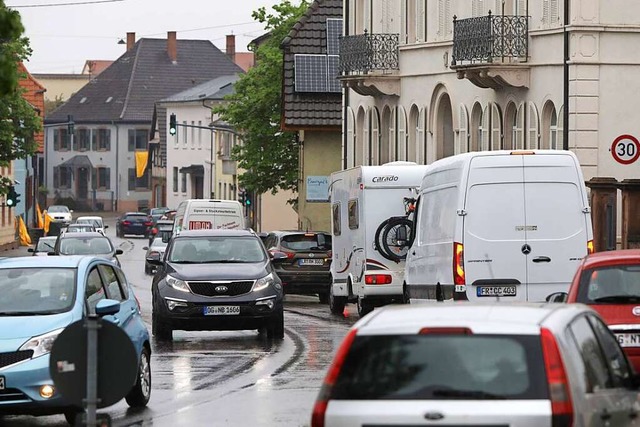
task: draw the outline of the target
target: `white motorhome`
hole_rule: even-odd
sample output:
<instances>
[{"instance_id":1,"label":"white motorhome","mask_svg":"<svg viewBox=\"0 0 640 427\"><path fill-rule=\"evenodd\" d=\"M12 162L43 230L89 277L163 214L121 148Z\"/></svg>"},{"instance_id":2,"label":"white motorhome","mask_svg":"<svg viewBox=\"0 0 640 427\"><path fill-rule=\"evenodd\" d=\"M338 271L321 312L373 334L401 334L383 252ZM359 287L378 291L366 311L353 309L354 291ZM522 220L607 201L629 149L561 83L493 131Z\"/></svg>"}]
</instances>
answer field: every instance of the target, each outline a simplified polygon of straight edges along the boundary
<instances>
[{"instance_id":1,"label":"white motorhome","mask_svg":"<svg viewBox=\"0 0 640 427\"><path fill-rule=\"evenodd\" d=\"M407 218L405 198L414 199L427 166L406 162L394 162L379 166L361 166L333 173L330 182L330 197L332 213L332 262L331 266L332 282L329 299L330 310L334 313L342 313L347 302L357 302L359 315L363 316L376 306L395 301L401 302L403 298L404 257L408 248L391 241L384 241L389 218Z\"/></svg>"},{"instance_id":2,"label":"white motorhome","mask_svg":"<svg viewBox=\"0 0 640 427\"><path fill-rule=\"evenodd\" d=\"M242 205L238 201L230 200L208 199L189 199L180 203L177 207L174 222L173 235L179 234L183 230L206 229L242 229L246 228Z\"/></svg>"},{"instance_id":3,"label":"white motorhome","mask_svg":"<svg viewBox=\"0 0 640 427\"><path fill-rule=\"evenodd\" d=\"M429 166L421 185L411 247L407 254L405 278L410 302L439 299L522 301L543 301L552 293L567 290L580 260L593 248L591 219L585 184L578 160L572 152L553 150L532 151L502 151L466 153L439 160Z\"/></svg>"}]
</instances>

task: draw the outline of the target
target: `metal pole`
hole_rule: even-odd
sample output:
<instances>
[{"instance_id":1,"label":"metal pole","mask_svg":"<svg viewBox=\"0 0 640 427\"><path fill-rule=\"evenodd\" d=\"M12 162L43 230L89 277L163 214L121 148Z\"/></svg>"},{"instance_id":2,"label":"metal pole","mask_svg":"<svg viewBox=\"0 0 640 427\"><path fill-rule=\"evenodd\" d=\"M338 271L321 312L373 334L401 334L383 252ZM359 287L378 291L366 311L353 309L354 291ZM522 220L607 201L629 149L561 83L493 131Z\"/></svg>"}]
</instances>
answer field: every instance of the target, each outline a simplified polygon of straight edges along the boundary
<instances>
[{"instance_id":1,"label":"metal pole","mask_svg":"<svg viewBox=\"0 0 640 427\"><path fill-rule=\"evenodd\" d=\"M564 42L563 80L563 101L564 105L563 114L563 150L569 150L569 63L569 35L568 28L570 21L569 17L570 7L570 0L564 0L564 26L563 30Z\"/></svg>"},{"instance_id":2,"label":"metal pole","mask_svg":"<svg viewBox=\"0 0 640 427\"><path fill-rule=\"evenodd\" d=\"M98 365L97 361L98 355L98 330L101 328L100 321L96 315L89 315L84 322L87 329L87 382L85 406L86 406L86 426L93 427L97 426L97 405L99 401L97 394L97 389Z\"/></svg>"}]
</instances>

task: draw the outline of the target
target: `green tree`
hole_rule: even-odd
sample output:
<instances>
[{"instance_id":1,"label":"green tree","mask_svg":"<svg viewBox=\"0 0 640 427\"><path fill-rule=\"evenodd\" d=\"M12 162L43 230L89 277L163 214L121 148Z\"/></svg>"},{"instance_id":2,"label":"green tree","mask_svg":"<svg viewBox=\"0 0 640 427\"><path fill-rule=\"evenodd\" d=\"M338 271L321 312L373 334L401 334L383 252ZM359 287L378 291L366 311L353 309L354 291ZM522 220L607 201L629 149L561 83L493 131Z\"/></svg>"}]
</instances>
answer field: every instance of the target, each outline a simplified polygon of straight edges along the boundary
<instances>
[{"instance_id":1,"label":"green tree","mask_svg":"<svg viewBox=\"0 0 640 427\"><path fill-rule=\"evenodd\" d=\"M295 133L280 131L282 76L282 54L280 44L307 8L307 2L303 1L297 6L286 0L273 6L273 13L268 13L264 7L252 13L252 18L264 25L269 37L253 48L256 64L234 84L234 93L227 97L227 103L218 107L214 110L224 120L240 132L243 143L235 147L233 155L238 162L239 167L246 170L239 178L240 185L250 191L261 193L269 191L275 193L280 189L297 191L298 183L298 147Z\"/></svg>"},{"instance_id":2,"label":"green tree","mask_svg":"<svg viewBox=\"0 0 640 427\"><path fill-rule=\"evenodd\" d=\"M41 123L33 107L22 96L24 90L18 86L19 79L24 77L18 65L28 58L31 53L28 39L21 36L24 30L18 13L5 7L4 0L0 0L0 167L6 167L10 165L12 160L25 158L35 153L37 146L34 139L34 134L42 130ZM0 194L6 194L9 185L13 184L11 178L2 176L0 180Z\"/></svg>"}]
</instances>

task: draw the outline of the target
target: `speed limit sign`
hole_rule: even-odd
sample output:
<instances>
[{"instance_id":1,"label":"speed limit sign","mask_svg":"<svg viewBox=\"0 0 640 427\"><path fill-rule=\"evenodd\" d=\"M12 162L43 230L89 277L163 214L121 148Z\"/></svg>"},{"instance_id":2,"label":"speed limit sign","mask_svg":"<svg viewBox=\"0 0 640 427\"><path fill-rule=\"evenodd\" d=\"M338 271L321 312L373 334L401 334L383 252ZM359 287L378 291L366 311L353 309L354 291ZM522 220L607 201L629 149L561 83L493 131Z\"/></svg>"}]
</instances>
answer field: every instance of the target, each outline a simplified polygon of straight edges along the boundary
<instances>
[{"instance_id":1,"label":"speed limit sign","mask_svg":"<svg viewBox=\"0 0 640 427\"><path fill-rule=\"evenodd\" d=\"M619 163L625 165L633 163L640 158L640 142L633 135L621 135L614 140L610 150L614 159Z\"/></svg>"}]
</instances>

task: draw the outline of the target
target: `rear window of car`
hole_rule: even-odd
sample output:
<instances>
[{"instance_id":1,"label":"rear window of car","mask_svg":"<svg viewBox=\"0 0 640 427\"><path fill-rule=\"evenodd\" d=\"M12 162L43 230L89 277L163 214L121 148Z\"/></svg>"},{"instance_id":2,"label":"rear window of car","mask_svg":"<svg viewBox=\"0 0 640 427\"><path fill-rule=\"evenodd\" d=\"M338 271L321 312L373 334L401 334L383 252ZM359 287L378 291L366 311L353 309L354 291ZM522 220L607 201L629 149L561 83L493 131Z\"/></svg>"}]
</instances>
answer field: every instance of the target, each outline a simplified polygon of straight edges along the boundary
<instances>
[{"instance_id":1,"label":"rear window of car","mask_svg":"<svg viewBox=\"0 0 640 427\"><path fill-rule=\"evenodd\" d=\"M508 399L547 399L548 395L543 358L539 336L495 335L438 335L391 335L357 336L354 341L332 392L331 399L346 400L475 400Z\"/></svg>"},{"instance_id":2,"label":"rear window of car","mask_svg":"<svg viewBox=\"0 0 640 427\"><path fill-rule=\"evenodd\" d=\"M139 221L145 221L149 220L149 217L147 215L141 214L128 214L127 216L126 214L125 220L141 222Z\"/></svg>"},{"instance_id":3,"label":"rear window of car","mask_svg":"<svg viewBox=\"0 0 640 427\"><path fill-rule=\"evenodd\" d=\"M589 269L584 270L581 275L579 289L577 298L579 302L588 304L607 303L636 303L640 302L640 264L631 264Z\"/></svg>"},{"instance_id":4,"label":"rear window of car","mask_svg":"<svg viewBox=\"0 0 640 427\"><path fill-rule=\"evenodd\" d=\"M297 251L311 251L318 250L316 251L330 250L332 246L331 236L328 234L323 234L326 243L322 246L318 246L317 234L313 233L309 233L307 234L298 234L286 235L281 238L281 246L286 249Z\"/></svg>"}]
</instances>

